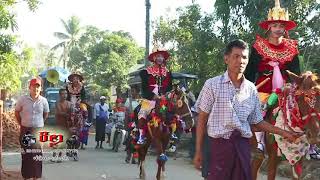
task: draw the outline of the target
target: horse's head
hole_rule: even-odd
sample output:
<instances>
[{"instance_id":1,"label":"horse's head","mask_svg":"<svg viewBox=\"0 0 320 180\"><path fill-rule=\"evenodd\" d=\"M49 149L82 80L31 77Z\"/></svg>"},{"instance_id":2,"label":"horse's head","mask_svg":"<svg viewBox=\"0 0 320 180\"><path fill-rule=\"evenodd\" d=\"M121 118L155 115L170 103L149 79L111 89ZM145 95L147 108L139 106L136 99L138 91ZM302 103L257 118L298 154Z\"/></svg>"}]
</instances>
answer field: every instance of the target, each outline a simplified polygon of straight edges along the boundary
<instances>
[{"instance_id":1,"label":"horse's head","mask_svg":"<svg viewBox=\"0 0 320 180\"><path fill-rule=\"evenodd\" d=\"M299 76L293 73L288 71L289 76L292 81L296 83L297 86L295 92L295 98L299 107L300 112L301 116L308 139L311 144L320 144L320 79L318 75L311 73L313 72L308 71Z\"/></svg>"},{"instance_id":2,"label":"horse's head","mask_svg":"<svg viewBox=\"0 0 320 180\"><path fill-rule=\"evenodd\" d=\"M180 116L181 119L185 122L186 128L187 129L191 129L194 125L194 120L189 106L187 97L185 93L180 89L178 89L173 92L174 93L173 97L170 98L173 103L174 107L174 113Z\"/></svg>"}]
</instances>

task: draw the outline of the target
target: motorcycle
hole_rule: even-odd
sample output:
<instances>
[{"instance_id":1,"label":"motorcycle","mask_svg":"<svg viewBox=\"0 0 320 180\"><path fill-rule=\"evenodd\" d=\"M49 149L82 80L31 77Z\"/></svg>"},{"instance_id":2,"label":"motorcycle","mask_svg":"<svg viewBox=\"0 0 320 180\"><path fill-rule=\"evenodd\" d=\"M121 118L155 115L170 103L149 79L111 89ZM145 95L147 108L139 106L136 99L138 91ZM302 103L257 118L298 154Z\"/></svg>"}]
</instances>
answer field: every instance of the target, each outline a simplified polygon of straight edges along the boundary
<instances>
[{"instance_id":1,"label":"motorcycle","mask_svg":"<svg viewBox=\"0 0 320 180\"><path fill-rule=\"evenodd\" d=\"M73 158L74 161L78 161L79 159L78 150L80 146L80 142L79 137L77 133L76 127L73 127L69 129L71 133L71 137L67 139L66 143L67 145L67 150L66 155L71 158Z\"/></svg>"},{"instance_id":2,"label":"motorcycle","mask_svg":"<svg viewBox=\"0 0 320 180\"><path fill-rule=\"evenodd\" d=\"M114 147L111 149L114 150L116 152L118 152L119 149L124 142L125 141L126 133L124 126L124 122L125 114L124 112L117 112L113 114L111 118L113 121L113 125L111 131L110 146Z\"/></svg>"}]
</instances>

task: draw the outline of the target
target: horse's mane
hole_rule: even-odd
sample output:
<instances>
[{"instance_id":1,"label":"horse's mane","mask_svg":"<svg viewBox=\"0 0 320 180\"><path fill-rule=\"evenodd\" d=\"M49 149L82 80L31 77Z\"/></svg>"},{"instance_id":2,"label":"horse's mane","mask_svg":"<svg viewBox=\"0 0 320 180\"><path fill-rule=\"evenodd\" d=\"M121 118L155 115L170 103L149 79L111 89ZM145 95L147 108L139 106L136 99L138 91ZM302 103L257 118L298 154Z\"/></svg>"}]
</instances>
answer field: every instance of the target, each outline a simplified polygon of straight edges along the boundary
<instances>
[{"instance_id":1,"label":"horse's mane","mask_svg":"<svg viewBox=\"0 0 320 180\"><path fill-rule=\"evenodd\" d=\"M304 73L299 77L301 77L301 81L297 83L299 89L304 90L308 90L313 89L311 90L316 90L320 91L320 78L318 74L308 71Z\"/></svg>"}]
</instances>

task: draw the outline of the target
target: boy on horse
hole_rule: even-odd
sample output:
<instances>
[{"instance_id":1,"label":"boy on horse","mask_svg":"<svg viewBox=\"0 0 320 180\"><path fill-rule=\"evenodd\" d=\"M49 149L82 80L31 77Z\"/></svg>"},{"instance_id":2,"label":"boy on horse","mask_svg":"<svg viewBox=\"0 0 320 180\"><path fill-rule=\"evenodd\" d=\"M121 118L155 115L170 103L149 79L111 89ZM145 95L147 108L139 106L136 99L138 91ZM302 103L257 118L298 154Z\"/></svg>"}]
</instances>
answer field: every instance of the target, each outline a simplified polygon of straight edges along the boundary
<instances>
[{"instance_id":1,"label":"boy on horse","mask_svg":"<svg viewBox=\"0 0 320 180\"><path fill-rule=\"evenodd\" d=\"M138 114L139 124L138 122L139 134L139 138L136 144L145 144L145 136L147 129L147 124L148 116L155 107L157 101L165 100L165 95L172 90L172 76L170 71L166 67L166 62L168 61L170 54L165 50L156 49L148 56L148 60L153 63L153 64L140 72L140 76L142 81L142 97L146 99L143 99L141 104L141 108ZM177 137L172 132L172 139Z\"/></svg>"},{"instance_id":2,"label":"boy on horse","mask_svg":"<svg viewBox=\"0 0 320 180\"><path fill-rule=\"evenodd\" d=\"M245 77L252 82L255 82L256 85L266 81L262 86L258 87L259 96L260 100L263 105L264 119L273 124L275 122L272 118L272 111L278 104L270 104L271 101L267 99L274 97L271 94L282 89L284 84L289 80L286 70L293 72L296 74L300 74L300 68L298 54L299 54L298 47L298 42L289 38L288 31L294 29L297 24L293 21L289 20L289 13L283 8L281 8L279 0L275 0L275 7L269 10L268 19L259 23L260 27L265 30L266 38L257 35L256 40L252 47L251 53L245 74ZM261 153L256 155L252 165L253 171L257 172L262 162L263 156L265 149L265 132L256 132L255 134L258 145L257 150ZM255 173L253 179L256 179L257 174ZM268 171L270 173L276 173Z\"/></svg>"}]
</instances>

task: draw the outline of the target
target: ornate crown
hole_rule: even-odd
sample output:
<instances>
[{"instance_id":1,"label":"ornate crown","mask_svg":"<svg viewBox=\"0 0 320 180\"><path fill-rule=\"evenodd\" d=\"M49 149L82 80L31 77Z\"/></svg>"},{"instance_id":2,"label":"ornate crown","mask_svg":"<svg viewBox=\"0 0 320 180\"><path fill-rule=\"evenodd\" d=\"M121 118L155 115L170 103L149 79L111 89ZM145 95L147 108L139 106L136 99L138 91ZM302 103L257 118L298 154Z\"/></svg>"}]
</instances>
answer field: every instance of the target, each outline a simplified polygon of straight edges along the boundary
<instances>
[{"instance_id":1,"label":"ornate crown","mask_svg":"<svg viewBox=\"0 0 320 180\"><path fill-rule=\"evenodd\" d=\"M286 27L284 28L288 31L291 30L297 26L295 22L290 20L289 19L289 15L288 11L284 8L281 8L279 0L275 0L275 7L269 10L268 17L268 19L259 23L259 25L262 29L269 30L269 27L270 23L277 22L279 22L285 24Z\"/></svg>"},{"instance_id":2,"label":"ornate crown","mask_svg":"<svg viewBox=\"0 0 320 180\"><path fill-rule=\"evenodd\" d=\"M269 21L276 20L290 21L289 20L289 15L288 10L284 9L286 8L281 8L280 4L280 0L275 0L275 7L271 9L269 9L268 18Z\"/></svg>"}]
</instances>

